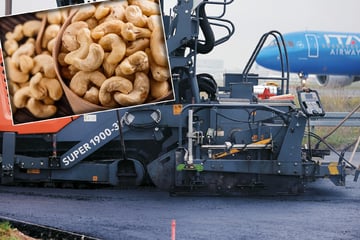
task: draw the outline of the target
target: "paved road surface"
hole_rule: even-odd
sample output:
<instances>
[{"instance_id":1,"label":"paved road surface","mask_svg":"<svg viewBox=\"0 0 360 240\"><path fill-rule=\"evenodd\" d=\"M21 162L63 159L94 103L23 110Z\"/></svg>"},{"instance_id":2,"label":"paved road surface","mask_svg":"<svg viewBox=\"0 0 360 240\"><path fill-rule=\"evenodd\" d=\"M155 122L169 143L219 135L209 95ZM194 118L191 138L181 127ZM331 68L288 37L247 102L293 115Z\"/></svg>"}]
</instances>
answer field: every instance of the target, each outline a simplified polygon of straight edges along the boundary
<instances>
[{"instance_id":1,"label":"paved road surface","mask_svg":"<svg viewBox=\"0 0 360 240\"><path fill-rule=\"evenodd\" d=\"M355 183L352 176L347 176L347 187L336 187L327 179L321 180L309 185L307 191L302 196L250 197L172 197L167 193L158 191L152 188L146 188L139 190L131 190L97 189L89 190L24 188L16 187L0 187L0 216L9 217L82 233L102 239L170 239L171 231L171 220L176 219L176 239L205 239L254 239L271 240L288 239L345 240L360 239L359 215L360 211L360 182Z\"/></svg>"}]
</instances>

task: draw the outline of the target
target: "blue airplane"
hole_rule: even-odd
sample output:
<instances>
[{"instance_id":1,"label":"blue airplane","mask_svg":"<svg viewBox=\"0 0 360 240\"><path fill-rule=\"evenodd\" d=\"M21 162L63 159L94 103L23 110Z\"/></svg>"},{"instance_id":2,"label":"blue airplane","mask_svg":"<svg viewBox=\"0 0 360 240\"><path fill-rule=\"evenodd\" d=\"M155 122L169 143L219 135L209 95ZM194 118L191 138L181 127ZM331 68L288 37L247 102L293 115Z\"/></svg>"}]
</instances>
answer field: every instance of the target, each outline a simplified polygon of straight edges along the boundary
<instances>
[{"instance_id":1,"label":"blue airplane","mask_svg":"<svg viewBox=\"0 0 360 240\"><path fill-rule=\"evenodd\" d=\"M289 71L292 73L297 73L301 78L306 79L309 74L316 75L316 80L320 86L337 87L341 87L349 85L354 82L360 81L360 33L335 32L313 31L306 31L302 32L292 32L283 35L288 54L289 64ZM273 70L281 71L281 67L278 47L273 40L269 45L262 48L256 59L257 64L266 68Z\"/></svg>"}]
</instances>

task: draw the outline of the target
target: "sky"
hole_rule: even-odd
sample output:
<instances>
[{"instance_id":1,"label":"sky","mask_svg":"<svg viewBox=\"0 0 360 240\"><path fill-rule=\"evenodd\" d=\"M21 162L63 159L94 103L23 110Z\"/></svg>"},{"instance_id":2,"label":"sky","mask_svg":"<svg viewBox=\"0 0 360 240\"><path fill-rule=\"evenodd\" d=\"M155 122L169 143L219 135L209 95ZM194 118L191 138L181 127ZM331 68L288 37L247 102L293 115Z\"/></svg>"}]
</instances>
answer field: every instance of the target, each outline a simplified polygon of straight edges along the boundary
<instances>
[{"instance_id":1,"label":"sky","mask_svg":"<svg viewBox=\"0 0 360 240\"><path fill-rule=\"evenodd\" d=\"M237 68L243 69L262 35L271 30L277 30L283 33L294 31L315 30L360 32L360 16L359 11L360 5L360 1L356 0L278 0L234 0L234 2L228 6L227 11L225 16L235 24L235 34L229 41L217 47L210 56L205 56L224 60L225 70ZM166 0L166 5L176 4L176 0Z\"/></svg>"},{"instance_id":2,"label":"sky","mask_svg":"<svg viewBox=\"0 0 360 240\"><path fill-rule=\"evenodd\" d=\"M360 32L360 14L358 13L360 6L360 0L291 0L234 0L234 2L228 6L225 17L230 20L235 24L235 34L229 41L219 46L209 55L203 56L207 58L223 60L225 69L229 71L233 69L242 69L248 60L257 43L262 35L271 30L277 30L283 33L294 31L315 30L356 32ZM13 0L13 14L21 13L52 8L56 8L56 0ZM165 0L165 12L177 2L177 0ZM5 0L0 1L0 14L3 15L5 10Z\"/></svg>"}]
</instances>

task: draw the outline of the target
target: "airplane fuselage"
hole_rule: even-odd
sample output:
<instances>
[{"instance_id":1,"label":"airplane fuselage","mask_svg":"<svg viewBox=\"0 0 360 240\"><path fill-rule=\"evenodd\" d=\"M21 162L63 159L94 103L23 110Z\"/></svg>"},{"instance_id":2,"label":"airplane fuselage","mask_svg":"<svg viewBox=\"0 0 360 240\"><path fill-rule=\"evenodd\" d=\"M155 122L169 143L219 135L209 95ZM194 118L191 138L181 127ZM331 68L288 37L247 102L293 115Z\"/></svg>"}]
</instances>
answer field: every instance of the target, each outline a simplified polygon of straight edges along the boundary
<instances>
[{"instance_id":1,"label":"airplane fuselage","mask_svg":"<svg viewBox=\"0 0 360 240\"><path fill-rule=\"evenodd\" d=\"M283 35L287 48L289 63L289 68L290 72L298 73L322 75L344 75L351 76L360 75L360 34L356 33L324 32L306 31L308 32L296 32L285 34ZM279 54L277 46L273 43L268 46L263 48L257 58L257 63L264 67L275 70L281 70L281 66L279 62Z\"/></svg>"}]
</instances>

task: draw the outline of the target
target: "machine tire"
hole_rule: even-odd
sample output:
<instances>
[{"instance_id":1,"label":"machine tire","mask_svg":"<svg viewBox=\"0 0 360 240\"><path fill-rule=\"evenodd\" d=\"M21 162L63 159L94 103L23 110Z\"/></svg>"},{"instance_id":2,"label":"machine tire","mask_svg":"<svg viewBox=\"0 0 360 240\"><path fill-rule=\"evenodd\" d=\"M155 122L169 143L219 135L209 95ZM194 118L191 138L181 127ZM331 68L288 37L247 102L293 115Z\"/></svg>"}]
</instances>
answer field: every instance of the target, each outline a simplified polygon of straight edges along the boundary
<instances>
[{"instance_id":1,"label":"machine tire","mask_svg":"<svg viewBox=\"0 0 360 240\"><path fill-rule=\"evenodd\" d=\"M210 100L216 100L217 88L217 84L212 75L206 73L202 73L197 75L197 79L199 86L200 93L202 91L203 91L207 93L209 97Z\"/></svg>"},{"instance_id":2,"label":"machine tire","mask_svg":"<svg viewBox=\"0 0 360 240\"><path fill-rule=\"evenodd\" d=\"M217 84L212 75L207 73L202 73L197 75L197 80L200 92L204 92L208 95L208 99L212 101L216 100L217 96ZM188 79L185 79L181 81L179 85L180 95L182 99L186 99L187 90L191 88L190 84Z\"/></svg>"},{"instance_id":3,"label":"machine tire","mask_svg":"<svg viewBox=\"0 0 360 240\"><path fill-rule=\"evenodd\" d=\"M118 173L117 173L119 180L120 185L129 186L127 185L134 186L138 186L142 185L146 183L147 175L146 169L145 169L143 161L141 157L133 154L127 156L127 159L123 159L119 161L118 166Z\"/></svg>"}]
</instances>

